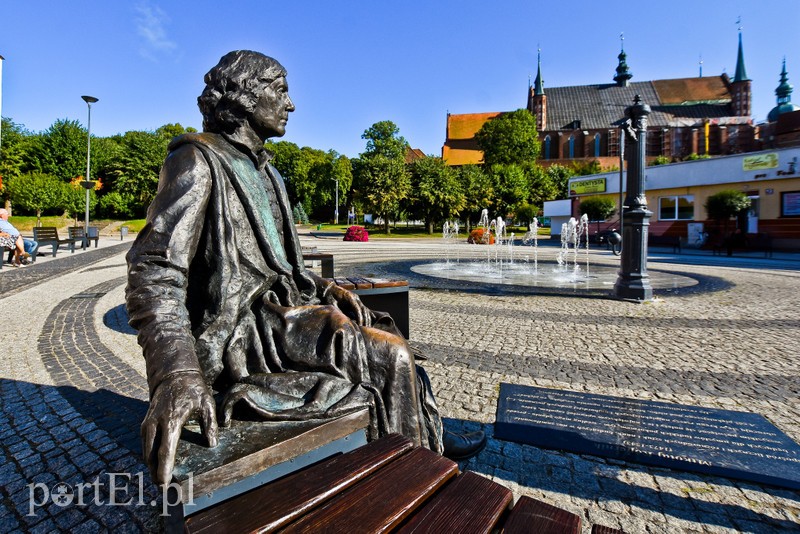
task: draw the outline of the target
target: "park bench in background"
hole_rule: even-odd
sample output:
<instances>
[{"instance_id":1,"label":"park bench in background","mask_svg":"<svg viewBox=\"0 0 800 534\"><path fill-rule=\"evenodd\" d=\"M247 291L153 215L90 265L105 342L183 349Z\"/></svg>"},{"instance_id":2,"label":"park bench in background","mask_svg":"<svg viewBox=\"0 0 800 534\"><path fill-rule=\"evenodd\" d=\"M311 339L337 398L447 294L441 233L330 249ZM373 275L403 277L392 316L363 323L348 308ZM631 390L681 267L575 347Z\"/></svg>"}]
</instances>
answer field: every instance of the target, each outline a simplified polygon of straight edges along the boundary
<instances>
[{"instance_id":1,"label":"park bench in background","mask_svg":"<svg viewBox=\"0 0 800 534\"><path fill-rule=\"evenodd\" d=\"M99 239L99 227L90 226L88 229L88 233L85 233L83 227L74 227L68 227L68 232L69 238L73 239L76 243L80 243L82 249L88 248L91 241L94 240L96 249L98 247Z\"/></svg>"},{"instance_id":2,"label":"park bench in background","mask_svg":"<svg viewBox=\"0 0 800 534\"><path fill-rule=\"evenodd\" d=\"M681 240L679 236L658 235L648 234L648 242L649 246L666 247L672 247L674 253L681 253Z\"/></svg>"},{"instance_id":3,"label":"park bench in background","mask_svg":"<svg viewBox=\"0 0 800 534\"><path fill-rule=\"evenodd\" d=\"M68 246L72 254L75 250L75 239L71 238L62 239L59 237L57 229L54 227L33 227L34 238L39 244L40 248L45 245L52 245L52 255L55 257L60 245L64 244Z\"/></svg>"},{"instance_id":4,"label":"park bench in background","mask_svg":"<svg viewBox=\"0 0 800 534\"><path fill-rule=\"evenodd\" d=\"M318 253L315 248L309 252L303 251L303 261L311 261L313 267L317 261L321 261L321 273L324 278L334 278L334 259L333 254L325 253Z\"/></svg>"}]
</instances>

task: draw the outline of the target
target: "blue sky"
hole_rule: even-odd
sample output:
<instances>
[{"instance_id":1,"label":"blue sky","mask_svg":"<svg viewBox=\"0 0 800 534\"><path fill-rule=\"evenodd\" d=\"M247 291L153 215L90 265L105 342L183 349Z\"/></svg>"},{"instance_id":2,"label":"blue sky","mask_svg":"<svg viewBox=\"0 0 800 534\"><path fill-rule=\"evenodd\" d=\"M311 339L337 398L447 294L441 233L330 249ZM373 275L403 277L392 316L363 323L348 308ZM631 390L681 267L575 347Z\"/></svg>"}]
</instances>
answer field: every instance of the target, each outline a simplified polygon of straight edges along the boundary
<instances>
[{"instance_id":1,"label":"blue sky","mask_svg":"<svg viewBox=\"0 0 800 534\"><path fill-rule=\"evenodd\" d=\"M0 55L5 57L2 80L2 114L34 131L44 130L60 117L86 122L86 105L79 97L87 93L101 99L92 109L92 132L102 136L133 130L152 130L163 124L175 122L198 128L202 125L195 101L203 86L202 77L228 50L253 49L275 57L287 68L290 93L296 104L284 140L356 157L366 147L361 133L377 120L393 120L409 143L429 154L439 155L445 135L446 114L512 110L525 106L529 75L535 75L537 47L541 47L545 87L611 82L620 46L619 33L624 32L628 63L636 81L696 76L701 55L704 76L735 72L738 19L741 15L748 76L752 79L754 118L761 122L774 104L782 58L786 56L790 81L800 87L800 3L796 0L652 1L604 0L563 2L442 0L389 2L373 1L140 1L74 0L70 1L1 0ZM800 89L793 100L800 105Z\"/></svg>"}]
</instances>

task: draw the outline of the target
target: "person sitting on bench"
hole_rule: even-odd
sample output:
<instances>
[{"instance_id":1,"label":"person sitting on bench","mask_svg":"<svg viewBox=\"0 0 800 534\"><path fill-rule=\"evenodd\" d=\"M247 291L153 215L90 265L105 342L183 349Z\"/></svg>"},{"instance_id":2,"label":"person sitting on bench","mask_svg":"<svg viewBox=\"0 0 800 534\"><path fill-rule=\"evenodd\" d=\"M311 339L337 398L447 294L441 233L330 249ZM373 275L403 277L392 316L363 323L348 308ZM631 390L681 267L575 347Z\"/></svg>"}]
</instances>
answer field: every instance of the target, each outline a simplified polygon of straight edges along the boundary
<instances>
[{"instance_id":1,"label":"person sitting on bench","mask_svg":"<svg viewBox=\"0 0 800 534\"><path fill-rule=\"evenodd\" d=\"M219 393L221 423L225 426L236 412L273 421L331 418L368 408L370 413L369 439L392 433L404 434L418 444L458 460L475 454L485 445L485 433L454 434L443 431L442 423L428 379L390 317L367 309L356 295L306 269L284 184L264 147L265 139L284 135L289 113L296 109L288 94L285 69L274 59L253 51L235 51L224 56L205 76L206 87L197 101L203 115L203 133L188 133L173 140L160 174L158 192L148 210L147 221L128 254L127 308L146 361L150 405L142 425L143 453L156 483L169 482L182 426L190 419L198 420L211 447L217 445L217 405L213 393Z\"/></svg>"},{"instance_id":2,"label":"person sitting on bench","mask_svg":"<svg viewBox=\"0 0 800 534\"><path fill-rule=\"evenodd\" d=\"M0 208L0 246L13 250L13 255L12 264L15 266L27 265L33 262L31 254L39 245L35 241L22 238L20 233L8 220L9 216L9 212L5 209Z\"/></svg>"}]
</instances>

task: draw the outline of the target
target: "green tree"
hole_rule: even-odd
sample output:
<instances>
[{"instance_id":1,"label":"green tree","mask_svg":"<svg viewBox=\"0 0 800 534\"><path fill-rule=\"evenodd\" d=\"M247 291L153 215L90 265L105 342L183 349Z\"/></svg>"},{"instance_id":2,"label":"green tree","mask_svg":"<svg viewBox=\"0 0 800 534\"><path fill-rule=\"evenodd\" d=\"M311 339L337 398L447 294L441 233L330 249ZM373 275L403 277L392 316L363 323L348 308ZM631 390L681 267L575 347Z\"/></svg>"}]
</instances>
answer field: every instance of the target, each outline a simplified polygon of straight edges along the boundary
<instances>
[{"instance_id":1,"label":"green tree","mask_svg":"<svg viewBox=\"0 0 800 534\"><path fill-rule=\"evenodd\" d=\"M573 176L572 170L568 167L557 164L547 167L546 172L557 191L554 199L561 199L568 198L569 194L569 190L568 186L569 178Z\"/></svg>"},{"instance_id":2,"label":"green tree","mask_svg":"<svg viewBox=\"0 0 800 534\"><path fill-rule=\"evenodd\" d=\"M589 161L576 161L572 163L572 176L585 176L590 175L597 174L602 172L602 168L598 160L593 160Z\"/></svg>"},{"instance_id":3,"label":"green tree","mask_svg":"<svg viewBox=\"0 0 800 534\"><path fill-rule=\"evenodd\" d=\"M382 121L374 124L362 134L362 138L367 140L366 149L360 156L359 160L353 163L354 179L356 183L354 187L359 198L368 208L373 210L383 218L386 234L390 233L389 217L397 214L401 207L401 201L407 197L410 191L410 177L405 166L405 155L407 144L404 138L400 136L398 127L392 121Z\"/></svg>"},{"instance_id":4,"label":"green tree","mask_svg":"<svg viewBox=\"0 0 800 534\"><path fill-rule=\"evenodd\" d=\"M191 132L197 132L196 128L190 127L185 128L179 123L171 123L160 126L156 129L155 133L169 142L174 138L180 135Z\"/></svg>"},{"instance_id":5,"label":"green tree","mask_svg":"<svg viewBox=\"0 0 800 534\"><path fill-rule=\"evenodd\" d=\"M133 204L130 208L138 216L143 216L147 208L154 197L157 190L159 173L167 152L167 142L165 138L153 132L143 131L128 131L119 140L119 149L114 158L106 167L104 171L108 176L110 180L109 188L133 200Z\"/></svg>"},{"instance_id":6,"label":"green tree","mask_svg":"<svg viewBox=\"0 0 800 534\"><path fill-rule=\"evenodd\" d=\"M465 208L463 212L465 215L467 230L469 233L471 217L477 219L483 209L492 209L494 206L494 200L495 196L494 187L488 174L484 172L480 165L464 165L458 169L459 178L465 195Z\"/></svg>"},{"instance_id":7,"label":"green tree","mask_svg":"<svg viewBox=\"0 0 800 534\"><path fill-rule=\"evenodd\" d=\"M72 183L62 183L62 189L58 203L58 207L73 218L75 227L79 225L79 220L83 218L85 214L86 204L86 191L77 180ZM97 196L94 190L89 190L89 206L90 216L93 212L98 201Z\"/></svg>"},{"instance_id":8,"label":"green tree","mask_svg":"<svg viewBox=\"0 0 800 534\"><path fill-rule=\"evenodd\" d=\"M743 211L750 207L751 202L747 195L741 191L732 189L721 191L708 197L704 206L709 218L714 220L718 223L724 223L723 231L723 235L727 235L730 219L737 216Z\"/></svg>"},{"instance_id":9,"label":"green tree","mask_svg":"<svg viewBox=\"0 0 800 534\"><path fill-rule=\"evenodd\" d=\"M466 201L462 185L455 169L446 165L440 157L427 157L416 160L409 165L412 192L407 200L408 212L413 216L424 220L428 233L433 234L435 224L457 216L464 209Z\"/></svg>"},{"instance_id":10,"label":"green tree","mask_svg":"<svg viewBox=\"0 0 800 534\"><path fill-rule=\"evenodd\" d=\"M486 122L477 133L475 137L484 154L484 164L488 168L498 165L518 164L519 165L535 163L540 154L540 147L535 119L531 113L524 109L520 109L513 112L502 114Z\"/></svg>"},{"instance_id":11,"label":"green tree","mask_svg":"<svg viewBox=\"0 0 800 534\"><path fill-rule=\"evenodd\" d=\"M596 231L600 232L600 222L604 221L613 215L616 211L616 206L614 200L608 197L588 197L581 200L579 208L581 213L587 215L590 221L597 221L597 226Z\"/></svg>"},{"instance_id":12,"label":"green tree","mask_svg":"<svg viewBox=\"0 0 800 534\"><path fill-rule=\"evenodd\" d=\"M87 142L87 131L78 122L59 118L46 131L34 136L29 156L31 169L55 176L66 182L77 176L85 174L86 168ZM94 163L96 157L93 153L92 159Z\"/></svg>"},{"instance_id":13,"label":"green tree","mask_svg":"<svg viewBox=\"0 0 800 534\"><path fill-rule=\"evenodd\" d=\"M0 178L7 180L22 175L27 170L28 153L31 147L31 134L25 130L24 126L16 123L7 118L2 118L2 123L0 126L2 129L2 145L0 145Z\"/></svg>"},{"instance_id":14,"label":"green tree","mask_svg":"<svg viewBox=\"0 0 800 534\"><path fill-rule=\"evenodd\" d=\"M67 185L58 178L48 174L37 172L13 177L7 180L5 187L6 193L14 206L23 211L35 213L39 220L43 212L62 207L62 200L64 189Z\"/></svg>"},{"instance_id":15,"label":"green tree","mask_svg":"<svg viewBox=\"0 0 800 534\"><path fill-rule=\"evenodd\" d=\"M406 149L408 145L405 139L399 135L399 128L391 121L387 120L375 123L362 134L361 138L367 140L366 150L360 157L368 157L381 155L389 159L398 159L404 161Z\"/></svg>"},{"instance_id":16,"label":"green tree","mask_svg":"<svg viewBox=\"0 0 800 534\"><path fill-rule=\"evenodd\" d=\"M497 215L504 217L514 211L517 205L527 200L529 183L528 178L522 166L515 164L494 164L489 171L489 175L493 183L495 195L494 204Z\"/></svg>"},{"instance_id":17,"label":"green tree","mask_svg":"<svg viewBox=\"0 0 800 534\"><path fill-rule=\"evenodd\" d=\"M525 166L524 169L528 182L527 189L527 202L536 207L537 211L541 210L545 201L553 200L558 198L561 191L557 181L557 176L549 170L535 164Z\"/></svg>"},{"instance_id":18,"label":"green tree","mask_svg":"<svg viewBox=\"0 0 800 534\"><path fill-rule=\"evenodd\" d=\"M400 207L400 202L407 197L411 189L410 178L402 159L392 159L381 154L370 157L360 158L356 168L357 172L358 193L365 205L383 218L385 232L389 234L391 230L389 220L391 216L397 213Z\"/></svg>"}]
</instances>

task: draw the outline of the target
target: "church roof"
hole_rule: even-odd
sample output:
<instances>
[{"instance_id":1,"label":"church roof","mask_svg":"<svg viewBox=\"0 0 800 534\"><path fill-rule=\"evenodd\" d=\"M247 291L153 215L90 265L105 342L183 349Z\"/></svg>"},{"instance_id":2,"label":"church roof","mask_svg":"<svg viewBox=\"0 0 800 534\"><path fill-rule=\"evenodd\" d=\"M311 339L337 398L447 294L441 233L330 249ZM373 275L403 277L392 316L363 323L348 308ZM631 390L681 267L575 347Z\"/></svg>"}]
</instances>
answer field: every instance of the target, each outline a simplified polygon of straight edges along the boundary
<instances>
[{"instance_id":1,"label":"church roof","mask_svg":"<svg viewBox=\"0 0 800 534\"><path fill-rule=\"evenodd\" d=\"M636 94L640 95L643 102L651 106L652 112L648 119L648 126L653 127L691 125L704 118L717 119L733 115L730 108L730 94L722 77L688 78L642 82L633 82L626 86L607 84L558 87L551 87L548 91L546 130L569 129L578 127L577 120L581 129L598 129L614 127L624 116L625 109L631 105Z\"/></svg>"}]
</instances>

